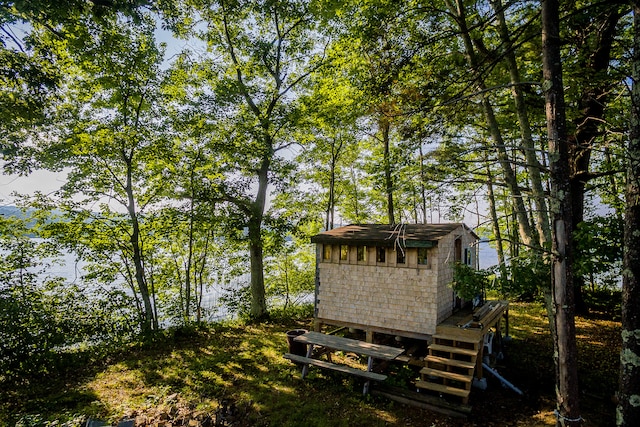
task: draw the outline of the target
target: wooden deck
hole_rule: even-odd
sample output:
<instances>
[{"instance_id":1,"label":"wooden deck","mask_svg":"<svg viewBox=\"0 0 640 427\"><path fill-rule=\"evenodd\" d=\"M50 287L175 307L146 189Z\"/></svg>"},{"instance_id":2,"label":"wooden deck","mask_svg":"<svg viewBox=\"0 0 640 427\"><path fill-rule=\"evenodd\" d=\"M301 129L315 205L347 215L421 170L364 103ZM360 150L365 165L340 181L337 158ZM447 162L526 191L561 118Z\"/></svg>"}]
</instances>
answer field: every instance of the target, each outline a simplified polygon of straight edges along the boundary
<instances>
[{"instance_id":1,"label":"wooden deck","mask_svg":"<svg viewBox=\"0 0 640 427\"><path fill-rule=\"evenodd\" d=\"M467 311L461 311L452 315L436 326L436 335L441 334L450 334L468 338L474 340L484 335L500 321L503 314L508 313L508 301L493 300L495 301L487 301L484 306L475 313ZM508 322L506 326L508 334Z\"/></svg>"}]
</instances>

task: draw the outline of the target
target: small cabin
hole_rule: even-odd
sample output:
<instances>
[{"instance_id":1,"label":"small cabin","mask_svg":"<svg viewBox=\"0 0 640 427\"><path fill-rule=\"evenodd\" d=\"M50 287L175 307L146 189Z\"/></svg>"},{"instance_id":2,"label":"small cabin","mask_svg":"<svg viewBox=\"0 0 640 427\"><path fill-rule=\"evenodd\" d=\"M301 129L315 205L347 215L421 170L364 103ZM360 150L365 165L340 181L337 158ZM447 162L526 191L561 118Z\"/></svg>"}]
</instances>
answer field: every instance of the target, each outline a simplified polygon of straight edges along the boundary
<instances>
[{"instance_id":1,"label":"small cabin","mask_svg":"<svg viewBox=\"0 0 640 427\"><path fill-rule=\"evenodd\" d=\"M451 315L461 302L451 287L455 262L463 262L477 269L479 237L463 223L446 223L442 224L417 224L383 225L379 224L349 225L326 231L312 237L311 241L316 244L316 269L315 314L317 325L327 324L365 330L367 334L382 333L421 339L427 339L436 332L436 326Z\"/></svg>"}]
</instances>

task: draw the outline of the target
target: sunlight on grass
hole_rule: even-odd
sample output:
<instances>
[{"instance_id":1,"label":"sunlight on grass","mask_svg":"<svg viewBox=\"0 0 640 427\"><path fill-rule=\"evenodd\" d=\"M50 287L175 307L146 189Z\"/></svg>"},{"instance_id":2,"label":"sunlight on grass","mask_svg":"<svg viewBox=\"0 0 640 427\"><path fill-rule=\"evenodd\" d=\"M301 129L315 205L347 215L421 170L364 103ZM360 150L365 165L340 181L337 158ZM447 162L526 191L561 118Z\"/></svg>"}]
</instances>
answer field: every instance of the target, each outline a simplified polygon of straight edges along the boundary
<instances>
[{"instance_id":1,"label":"sunlight on grass","mask_svg":"<svg viewBox=\"0 0 640 427\"><path fill-rule=\"evenodd\" d=\"M156 388L148 387L145 382L143 374L139 371L133 370L129 370L120 363L111 367L103 373L99 373L94 380L87 383L86 387L94 393L98 398L101 405L107 410L111 412L122 412L132 406L139 405L143 403L149 395L155 394L161 391Z\"/></svg>"},{"instance_id":2,"label":"sunlight on grass","mask_svg":"<svg viewBox=\"0 0 640 427\"><path fill-rule=\"evenodd\" d=\"M536 425L545 426L555 426L557 421L555 415L554 411L545 411L537 414L533 416L533 419L541 423Z\"/></svg>"},{"instance_id":3,"label":"sunlight on grass","mask_svg":"<svg viewBox=\"0 0 640 427\"><path fill-rule=\"evenodd\" d=\"M224 379L222 375L212 371L201 371L199 374L202 379L213 385L220 387L232 387L232 381Z\"/></svg>"},{"instance_id":4,"label":"sunlight on grass","mask_svg":"<svg viewBox=\"0 0 640 427\"><path fill-rule=\"evenodd\" d=\"M509 333L514 338L526 337L532 335L549 333L549 325L544 308L537 304L531 304L525 305L521 303L511 303L509 312L510 326Z\"/></svg>"},{"instance_id":5,"label":"sunlight on grass","mask_svg":"<svg viewBox=\"0 0 640 427\"><path fill-rule=\"evenodd\" d=\"M186 413L212 417L224 404L233 404L241 417L241 426L263 427L269 425L282 427L423 426L519 425L528 427L554 425L552 409L555 405L552 345L545 309L541 304L512 303L510 307L510 334L513 339L507 344L505 361L500 362L499 372L526 392L525 398L504 391L494 382L485 393L472 392L473 415L466 421L455 421L431 411L406 406L384 399L362 395L363 381L358 378L312 367L307 378L301 379L300 368L281 356L287 351L286 330L301 326L301 322L257 325L222 324L180 339L169 338L126 352L105 368L98 366L82 376L88 379L52 392L39 389L22 400L34 402L18 410L46 413L49 419L68 419L76 412L116 422L124 416L134 416L149 420L161 413ZM585 415L596 421L610 419L612 412L611 398L617 385L620 324L615 322L576 318L579 356L578 365L584 399L593 396L585 405ZM348 353L335 354L333 361L364 369L363 361ZM37 404L38 399L49 399L46 409ZM303 327L311 329L311 319Z\"/></svg>"}]
</instances>

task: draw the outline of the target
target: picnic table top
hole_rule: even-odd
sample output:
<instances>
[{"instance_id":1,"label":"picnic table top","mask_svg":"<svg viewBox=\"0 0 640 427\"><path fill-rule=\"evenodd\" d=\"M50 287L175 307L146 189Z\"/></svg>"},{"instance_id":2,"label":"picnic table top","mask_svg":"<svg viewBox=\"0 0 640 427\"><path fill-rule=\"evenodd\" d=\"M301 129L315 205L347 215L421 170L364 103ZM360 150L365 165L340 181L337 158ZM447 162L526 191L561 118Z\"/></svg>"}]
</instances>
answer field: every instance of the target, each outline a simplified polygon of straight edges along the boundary
<instances>
[{"instance_id":1,"label":"picnic table top","mask_svg":"<svg viewBox=\"0 0 640 427\"><path fill-rule=\"evenodd\" d=\"M318 345L335 350L348 351L368 356L379 359L388 360L393 360L404 352L404 349L400 348L377 344L369 343L363 341L332 335L323 334L318 332L311 331L296 337L295 336L294 340L301 343Z\"/></svg>"}]
</instances>

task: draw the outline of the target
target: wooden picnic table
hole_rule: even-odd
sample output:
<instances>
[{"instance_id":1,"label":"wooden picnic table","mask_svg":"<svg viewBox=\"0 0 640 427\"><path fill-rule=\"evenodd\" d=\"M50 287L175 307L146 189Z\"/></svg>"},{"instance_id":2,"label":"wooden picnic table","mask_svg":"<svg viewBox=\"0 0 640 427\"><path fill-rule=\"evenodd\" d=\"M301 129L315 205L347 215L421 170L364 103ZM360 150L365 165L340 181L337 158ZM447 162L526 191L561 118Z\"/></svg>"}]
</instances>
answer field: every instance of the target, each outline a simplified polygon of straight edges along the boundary
<instances>
[{"instance_id":1,"label":"wooden picnic table","mask_svg":"<svg viewBox=\"0 0 640 427\"><path fill-rule=\"evenodd\" d=\"M366 379L363 391L365 395L369 392L370 380L383 381L388 377L386 375L373 372L373 367L374 359L389 360L393 360L404 353L404 349L357 340L333 335L329 335L311 331L299 336L295 337L294 341L306 344L308 345L306 357L287 353L284 357L293 361L303 364L302 373L302 378L304 378L308 372L309 365L317 366L322 368L334 370L362 377ZM313 353L315 346L321 347L330 352L335 351L343 351L355 353L368 357L367 369L366 371L351 367L313 358Z\"/></svg>"}]
</instances>

